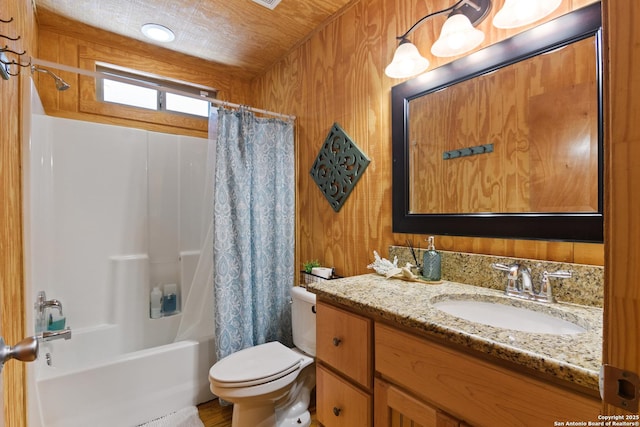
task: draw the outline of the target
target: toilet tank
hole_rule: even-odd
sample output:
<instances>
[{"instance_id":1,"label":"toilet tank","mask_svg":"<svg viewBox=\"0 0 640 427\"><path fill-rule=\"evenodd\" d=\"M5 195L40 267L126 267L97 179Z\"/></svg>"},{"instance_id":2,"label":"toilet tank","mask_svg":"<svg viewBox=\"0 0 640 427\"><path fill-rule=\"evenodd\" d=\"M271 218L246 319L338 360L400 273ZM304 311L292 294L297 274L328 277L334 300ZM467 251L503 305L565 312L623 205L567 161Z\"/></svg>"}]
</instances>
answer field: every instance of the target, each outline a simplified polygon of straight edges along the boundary
<instances>
[{"instance_id":1,"label":"toilet tank","mask_svg":"<svg viewBox=\"0 0 640 427\"><path fill-rule=\"evenodd\" d=\"M310 356L316 356L316 295L299 286L295 286L291 289L292 305L292 323L293 341L295 346Z\"/></svg>"}]
</instances>

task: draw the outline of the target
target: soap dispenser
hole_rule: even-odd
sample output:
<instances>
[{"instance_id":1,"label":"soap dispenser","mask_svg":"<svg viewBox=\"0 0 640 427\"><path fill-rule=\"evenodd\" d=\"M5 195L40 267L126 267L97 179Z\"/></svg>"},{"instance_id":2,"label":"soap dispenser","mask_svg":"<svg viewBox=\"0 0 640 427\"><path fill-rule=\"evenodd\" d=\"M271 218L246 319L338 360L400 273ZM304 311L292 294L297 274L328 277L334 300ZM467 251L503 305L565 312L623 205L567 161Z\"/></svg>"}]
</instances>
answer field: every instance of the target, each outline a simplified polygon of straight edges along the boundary
<instances>
[{"instance_id":1,"label":"soap dispenser","mask_svg":"<svg viewBox=\"0 0 640 427\"><path fill-rule=\"evenodd\" d=\"M430 281L441 281L441 255L435 249L434 240L434 236L430 236L427 240L428 241L428 245L427 249L424 253L423 258L423 271L422 275L425 280Z\"/></svg>"}]
</instances>

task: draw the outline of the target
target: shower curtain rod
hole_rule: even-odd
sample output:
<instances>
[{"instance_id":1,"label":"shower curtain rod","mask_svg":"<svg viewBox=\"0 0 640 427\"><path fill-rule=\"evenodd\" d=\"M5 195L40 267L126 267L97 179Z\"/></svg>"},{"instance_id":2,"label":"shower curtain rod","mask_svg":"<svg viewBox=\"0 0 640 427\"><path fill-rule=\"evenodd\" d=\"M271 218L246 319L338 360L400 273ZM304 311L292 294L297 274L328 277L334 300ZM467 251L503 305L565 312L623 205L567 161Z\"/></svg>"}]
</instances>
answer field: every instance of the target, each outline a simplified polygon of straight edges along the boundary
<instances>
[{"instance_id":1,"label":"shower curtain rod","mask_svg":"<svg viewBox=\"0 0 640 427\"><path fill-rule=\"evenodd\" d=\"M137 81L136 85L152 89L158 89L175 94L197 99L205 99L213 104L224 107L234 108L238 108L242 107L253 112L282 118L290 120L295 120L297 116L273 112L244 105L237 104L201 96L160 85L155 85ZM98 78L106 78L123 83L131 84L131 80L100 72L87 70L61 64L36 58L31 58L32 65L39 65L53 68L59 70L80 74L91 77Z\"/></svg>"}]
</instances>

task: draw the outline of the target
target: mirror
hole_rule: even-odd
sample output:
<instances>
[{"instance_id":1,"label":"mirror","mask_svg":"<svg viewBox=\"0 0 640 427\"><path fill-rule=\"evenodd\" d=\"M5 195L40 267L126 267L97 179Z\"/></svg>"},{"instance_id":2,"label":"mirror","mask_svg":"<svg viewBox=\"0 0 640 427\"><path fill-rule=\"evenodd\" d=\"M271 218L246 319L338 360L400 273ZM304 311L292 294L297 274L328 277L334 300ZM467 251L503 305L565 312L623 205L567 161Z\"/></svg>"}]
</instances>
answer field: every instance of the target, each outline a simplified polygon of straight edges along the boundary
<instances>
[{"instance_id":1,"label":"mirror","mask_svg":"<svg viewBox=\"0 0 640 427\"><path fill-rule=\"evenodd\" d=\"M601 22L600 4L596 3L529 30L398 85L392 89L393 169L393 231L410 233L599 242L603 242L602 140Z\"/></svg>"}]
</instances>

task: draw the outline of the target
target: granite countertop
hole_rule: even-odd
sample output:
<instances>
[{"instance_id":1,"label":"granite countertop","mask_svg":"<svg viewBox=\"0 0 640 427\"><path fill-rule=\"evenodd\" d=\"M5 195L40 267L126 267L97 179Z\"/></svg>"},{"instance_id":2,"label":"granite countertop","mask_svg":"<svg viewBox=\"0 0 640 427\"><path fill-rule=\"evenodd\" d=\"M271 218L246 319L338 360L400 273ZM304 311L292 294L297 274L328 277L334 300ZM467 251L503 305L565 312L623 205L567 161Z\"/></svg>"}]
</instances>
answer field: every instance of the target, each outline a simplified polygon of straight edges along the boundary
<instances>
[{"instance_id":1,"label":"granite countertop","mask_svg":"<svg viewBox=\"0 0 640 427\"><path fill-rule=\"evenodd\" d=\"M590 389L598 390L598 374L601 363L602 335L602 309L566 303L545 304L505 297L503 293L496 290L447 281L437 284L430 284L391 279L375 274L369 274L308 284L307 288L323 299L344 305L364 314L374 316L419 332L482 352L498 359L503 359ZM447 299L465 299L469 298L498 301L510 305L523 306L538 311L550 313L582 326L587 331L572 335L563 335L523 332L479 324L450 315L434 307L433 303Z\"/></svg>"}]
</instances>

